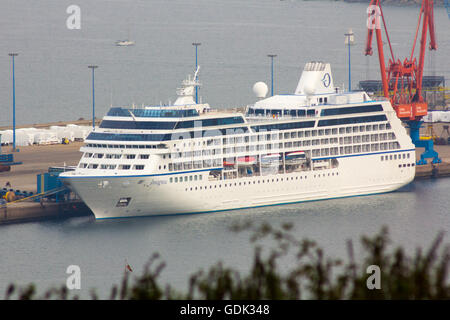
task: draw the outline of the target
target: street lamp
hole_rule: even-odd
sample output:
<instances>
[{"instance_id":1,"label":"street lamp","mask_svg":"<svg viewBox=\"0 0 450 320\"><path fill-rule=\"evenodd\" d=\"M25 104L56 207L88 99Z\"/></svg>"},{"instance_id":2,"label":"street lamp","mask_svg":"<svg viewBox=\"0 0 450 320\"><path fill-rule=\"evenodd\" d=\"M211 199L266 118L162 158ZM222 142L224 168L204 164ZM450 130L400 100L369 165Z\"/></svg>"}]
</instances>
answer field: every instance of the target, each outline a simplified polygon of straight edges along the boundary
<instances>
[{"instance_id":1,"label":"street lamp","mask_svg":"<svg viewBox=\"0 0 450 320\"><path fill-rule=\"evenodd\" d=\"M197 70L198 66L198 46L199 46L202 44L198 42L195 42L191 44L194 46L195 46L195 70ZM198 103L198 86L196 86L195 89L195 102ZM197 77L193 80L197 80L198 78L198 76L195 76Z\"/></svg>"},{"instance_id":2,"label":"street lamp","mask_svg":"<svg viewBox=\"0 0 450 320\"><path fill-rule=\"evenodd\" d=\"M273 96L274 92L274 66L273 61L274 57L278 56L274 54L268 54L270 55L266 55L271 58L271 96Z\"/></svg>"},{"instance_id":3,"label":"street lamp","mask_svg":"<svg viewBox=\"0 0 450 320\"><path fill-rule=\"evenodd\" d=\"M354 34L352 30L353 29L349 29L348 33L345 33L345 45L348 45L348 70L349 76L348 74L349 82L349 91L351 91L351 63L350 50L350 46L354 44Z\"/></svg>"},{"instance_id":4,"label":"street lamp","mask_svg":"<svg viewBox=\"0 0 450 320\"><path fill-rule=\"evenodd\" d=\"M93 131L95 131L95 83L94 70L99 67L95 65L90 65L87 67L92 69L92 98L93 108L92 113L93 111L92 117L92 121Z\"/></svg>"},{"instance_id":5,"label":"street lamp","mask_svg":"<svg viewBox=\"0 0 450 320\"><path fill-rule=\"evenodd\" d=\"M10 55L12 58L12 67L13 93L13 152L16 152L16 142L15 123L15 56L19 55L17 54L19 53L9 53L9 57Z\"/></svg>"}]
</instances>

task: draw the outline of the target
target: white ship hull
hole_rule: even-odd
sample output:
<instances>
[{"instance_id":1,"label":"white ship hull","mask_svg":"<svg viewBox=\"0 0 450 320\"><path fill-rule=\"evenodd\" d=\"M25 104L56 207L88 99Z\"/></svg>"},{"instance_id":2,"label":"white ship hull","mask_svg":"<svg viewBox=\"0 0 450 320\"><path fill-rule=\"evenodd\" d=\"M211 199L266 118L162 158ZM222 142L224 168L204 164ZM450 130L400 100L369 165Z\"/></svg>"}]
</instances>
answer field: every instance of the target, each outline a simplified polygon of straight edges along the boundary
<instances>
[{"instance_id":1,"label":"white ship hull","mask_svg":"<svg viewBox=\"0 0 450 320\"><path fill-rule=\"evenodd\" d=\"M414 180L415 166L402 167L406 163L415 163L407 159L381 161L380 157L388 152L369 155L361 155L339 159L339 168L252 177L228 180L209 181L205 179L197 182L168 183L169 176L183 176L202 173L206 178L209 170L193 171L167 175L111 177L64 177L63 181L73 189L91 209L97 219L196 213L209 212L311 201L392 192ZM117 207L120 198L131 198L127 206ZM415 159L413 149L403 152L397 150L396 154L411 154L410 159Z\"/></svg>"}]
</instances>

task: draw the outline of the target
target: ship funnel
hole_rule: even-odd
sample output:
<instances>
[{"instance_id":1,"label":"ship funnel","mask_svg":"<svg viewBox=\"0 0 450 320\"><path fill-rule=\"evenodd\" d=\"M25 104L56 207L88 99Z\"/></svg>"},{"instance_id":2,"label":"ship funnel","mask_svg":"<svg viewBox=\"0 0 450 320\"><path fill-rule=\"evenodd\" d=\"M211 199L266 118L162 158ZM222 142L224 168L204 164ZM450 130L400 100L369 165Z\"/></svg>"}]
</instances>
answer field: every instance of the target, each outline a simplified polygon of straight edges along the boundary
<instances>
[{"instance_id":1,"label":"ship funnel","mask_svg":"<svg viewBox=\"0 0 450 320\"><path fill-rule=\"evenodd\" d=\"M308 62L305 66L294 94L301 94L310 95L319 94L334 93L334 87L330 64L321 62Z\"/></svg>"}]
</instances>

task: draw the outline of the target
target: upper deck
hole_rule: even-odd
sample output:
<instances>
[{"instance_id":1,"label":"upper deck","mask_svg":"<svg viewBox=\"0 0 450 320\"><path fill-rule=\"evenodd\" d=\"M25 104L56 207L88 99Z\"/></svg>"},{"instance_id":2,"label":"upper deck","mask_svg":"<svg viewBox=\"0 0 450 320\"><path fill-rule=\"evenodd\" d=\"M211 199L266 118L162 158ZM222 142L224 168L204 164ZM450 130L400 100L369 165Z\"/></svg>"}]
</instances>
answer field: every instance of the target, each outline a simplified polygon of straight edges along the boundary
<instances>
[{"instance_id":1,"label":"upper deck","mask_svg":"<svg viewBox=\"0 0 450 320\"><path fill-rule=\"evenodd\" d=\"M389 103L373 100L364 92L344 92L333 86L333 80L329 64L314 62L306 64L296 90L294 94L283 94L261 99L241 112L234 110L214 110L207 104L197 104L193 99L194 86L198 83L191 79L183 82L189 89L183 88L178 90L179 96L175 103L170 105L148 106L140 108L120 107L111 108L97 129L88 136L87 141L114 141L147 142L151 143L164 141L197 138L206 136L231 135L244 132L253 133L264 131L309 128L361 123L377 122L387 120L386 112L391 111Z\"/></svg>"}]
</instances>

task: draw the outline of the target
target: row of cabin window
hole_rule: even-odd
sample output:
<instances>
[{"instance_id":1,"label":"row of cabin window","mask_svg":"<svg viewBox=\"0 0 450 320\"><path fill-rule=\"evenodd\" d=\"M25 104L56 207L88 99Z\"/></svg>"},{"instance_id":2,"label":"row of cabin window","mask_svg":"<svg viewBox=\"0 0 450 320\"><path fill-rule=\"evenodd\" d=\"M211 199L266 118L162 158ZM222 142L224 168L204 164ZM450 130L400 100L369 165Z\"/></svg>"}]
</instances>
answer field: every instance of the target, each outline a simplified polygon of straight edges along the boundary
<instances>
[{"instance_id":1,"label":"row of cabin window","mask_svg":"<svg viewBox=\"0 0 450 320\"><path fill-rule=\"evenodd\" d=\"M353 154L365 152L372 152L381 151L396 150L400 149L400 144L396 141L394 142L390 142L369 144L355 145L351 146L339 147L339 153L337 152L338 148L337 147L333 148L329 148L317 149L312 150L312 156L315 157L323 156L344 155Z\"/></svg>"},{"instance_id":2,"label":"row of cabin window","mask_svg":"<svg viewBox=\"0 0 450 320\"><path fill-rule=\"evenodd\" d=\"M339 144L348 144L366 142L374 142L381 141L394 140L396 139L396 135L392 132L387 132L389 133L372 134L368 135L340 137L339 140Z\"/></svg>"},{"instance_id":3,"label":"row of cabin window","mask_svg":"<svg viewBox=\"0 0 450 320\"><path fill-rule=\"evenodd\" d=\"M415 165L415 163L406 163L408 164L402 163L404 164L399 164L398 166L399 168L406 167L414 167Z\"/></svg>"},{"instance_id":4,"label":"row of cabin window","mask_svg":"<svg viewBox=\"0 0 450 320\"><path fill-rule=\"evenodd\" d=\"M321 136L326 135L326 136L340 134L344 134L364 132L372 131L385 130L390 130L392 126L388 123L382 123L384 124L363 125L350 127L346 127L325 129L284 132L270 133L270 132L257 135L250 136L246 136L228 137L222 139L223 144L232 144L237 143L263 141L285 139L293 139L297 138Z\"/></svg>"},{"instance_id":5,"label":"row of cabin window","mask_svg":"<svg viewBox=\"0 0 450 320\"><path fill-rule=\"evenodd\" d=\"M387 132L389 133L371 134L359 136L339 137L339 144L351 144L352 140L356 143L375 141L395 140L397 138L393 132ZM315 140L306 141L296 144L299 146L303 145L304 146L324 144L329 144L338 143L338 137L332 137L334 138L313 139ZM291 147L293 142L285 142L284 145L286 147ZM224 148L224 153L230 152L230 148ZM249 148L256 146L247 146L247 152ZM280 142L280 147L284 146ZM297 138L301 138L300 134ZM291 134L291 138L293 137Z\"/></svg>"},{"instance_id":6,"label":"row of cabin window","mask_svg":"<svg viewBox=\"0 0 450 320\"><path fill-rule=\"evenodd\" d=\"M277 116L286 115L294 117L303 117L308 116L310 117L315 116L316 112L315 109L297 109L293 110L285 109L263 109L249 108L247 114L247 115L252 116L252 115L261 116Z\"/></svg>"},{"instance_id":7,"label":"row of cabin window","mask_svg":"<svg viewBox=\"0 0 450 320\"><path fill-rule=\"evenodd\" d=\"M381 161L395 160L400 159L398 160L405 159L410 159L410 153L404 153L402 154L386 155L382 155L381 157Z\"/></svg>"},{"instance_id":8,"label":"row of cabin window","mask_svg":"<svg viewBox=\"0 0 450 320\"><path fill-rule=\"evenodd\" d=\"M224 186L225 187L242 186L254 184L254 185L264 183L273 183L286 181L301 180L305 179L305 180L309 177L305 175L306 176L301 176L281 178L277 178L267 179L248 181L229 183L225 183ZM317 178L335 176L339 176L339 172L330 172L332 173L315 174L312 178ZM190 187L189 189L190 191L197 190L208 189L208 187L206 186L201 186L197 187ZM209 189L216 188L221 188L222 184L217 185L217 184L211 185L213 184L209 184ZM185 191L188 191L188 188L186 188Z\"/></svg>"},{"instance_id":9,"label":"row of cabin window","mask_svg":"<svg viewBox=\"0 0 450 320\"><path fill-rule=\"evenodd\" d=\"M396 136L392 131L387 133L373 134L368 135L356 136L340 137L339 139L336 137L301 141L287 142L284 143L285 148L322 145L327 144L346 144L383 141L390 140L395 140ZM223 148L223 154L228 154L238 152L248 152L264 150L272 150L278 148L283 148L283 143L275 143L274 144L242 146ZM193 157L200 156L220 155L221 153L220 149L208 149L204 150L201 150L182 152L173 153L173 158Z\"/></svg>"},{"instance_id":10,"label":"row of cabin window","mask_svg":"<svg viewBox=\"0 0 450 320\"><path fill-rule=\"evenodd\" d=\"M367 152L374 152L381 151L396 150L400 149L400 144L396 141L392 142L388 142L368 144L357 145L341 147L322 148L320 149L306 150L305 153L307 157L317 157L345 155ZM175 171L197 169L216 167L220 167L222 164L222 158L214 159L192 161L179 163L169 163L169 171Z\"/></svg>"},{"instance_id":11,"label":"row of cabin window","mask_svg":"<svg viewBox=\"0 0 450 320\"><path fill-rule=\"evenodd\" d=\"M171 157L175 159L180 158L187 157L208 156L220 155L223 151L220 149L202 149L204 150L200 150L181 152L173 152ZM163 158L165 158L164 155ZM171 158L170 155L169 158Z\"/></svg>"},{"instance_id":12,"label":"row of cabin window","mask_svg":"<svg viewBox=\"0 0 450 320\"><path fill-rule=\"evenodd\" d=\"M314 130L296 131L281 133L282 132L272 133L265 133L257 135L249 136L228 137L222 138L222 144L230 144L246 142L251 142L283 139L289 139L327 135L363 132L382 130L387 130L391 129L391 125L388 123L383 124L363 125L350 127L346 127ZM87 143L87 147L109 148L132 149L158 148L158 145L120 145L116 144L112 145ZM220 139L210 139L206 141L202 141L183 143L183 146L208 145L220 145Z\"/></svg>"},{"instance_id":13,"label":"row of cabin window","mask_svg":"<svg viewBox=\"0 0 450 320\"><path fill-rule=\"evenodd\" d=\"M127 145L111 144L113 145L102 144L88 143L84 145L86 146L84 147L100 148L119 149L158 149L162 147L158 145Z\"/></svg>"},{"instance_id":14,"label":"row of cabin window","mask_svg":"<svg viewBox=\"0 0 450 320\"><path fill-rule=\"evenodd\" d=\"M169 180L170 183L180 183L184 181L184 182L193 181L201 181L202 179L202 175L191 175L187 176L175 177L170 177Z\"/></svg>"},{"instance_id":15,"label":"row of cabin window","mask_svg":"<svg viewBox=\"0 0 450 320\"><path fill-rule=\"evenodd\" d=\"M275 116L288 115L294 117L311 116L315 116L315 109L297 109L293 110L287 109L261 109L249 108L248 115L267 115L271 115ZM383 109L381 105L371 105L367 106L362 106L339 108L323 109L320 116L325 116L340 115L357 113L372 112L382 111ZM327 104L328 97L319 97L316 101L320 104Z\"/></svg>"},{"instance_id":16,"label":"row of cabin window","mask_svg":"<svg viewBox=\"0 0 450 320\"><path fill-rule=\"evenodd\" d=\"M400 149L400 144L396 141L394 142L390 142L369 144L355 145L351 146L339 147L340 154L343 155L353 154L357 153L372 152L381 151L396 150Z\"/></svg>"},{"instance_id":17,"label":"row of cabin window","mask_svg":"<svg viewBox=\"0 0 450 320\"><path fill-rule=\"evenodd\" d=\"M236 116L232 117L220 118L202 119L196 120L174 121L132 121L110 120L103 120L100 125L100 128L123 129L137 129L150 130L154 129L169 130L185 128L205 127L212 126L216 126L245 123L245 122L242 116Z\"/></svg>"},{"instance_id":18,"label":"row of cabin window","mask_svg":"<svg viewBox=\"0 0 450 320\"><path fill-rule=\"evenodd\" d=\"M218 139L211 139L200 141L191 141L186 143L186 142L183 143L183 147L192 146L199 146L204 145L202 146L220 145L221 143L220 138Z\"/></svg>"},{"instance_id":19,"label":"row of cabin window","mask_svg":"<svg viewBox=\"0 0 450 320\"><path fill-rule=\"evenodd\" d=\"M180 163L169 163L168 167L169 171L176 171L185 170L198 169L216 167L221 167L223 163L221 157L217 159L199 160Z\"/></svg>"},{"instance_id":20,"label":"row of cabin window","mask_svg":"<svg viewBox=\"0 0 450 320\"><path fill-rule=\"evenodd\" d=\"M382 141L389 140L395 140L395 135L392 131L388 133L384 133L367 135L342 137L339 138L339 144L346 144ZM284 145L285 148L305 146L310 146L338 143L338 138L325 138L323 139L316 139L309 141L297 142L285 142ZM219 155L221 154L221 149L208 149L204 150L189 151L181 153L173 153L174 158ZM267 144L264 149L264 146L253 146L255 145L229 148L224 148L222 153L227 154L235 152L247 152L263 150L270 150L275 149L276 145ZM125 155L117 154L85 153L85 157L88 158L92 157L97 158L118 159L122 158L127 159L136 159L136 154L123 154ZM137 155L139 159L149 159L149 154L142 154ZM277 147L282 148L283 144L280 143ZM167 155L163 155L164 160ZM170 153L167 157L171 158Z\"/></svg>"},{"instance_id":21,"label":"row of cabin window","mask_svg":"<svg viewBox=\"0 0 450 320\"><path fill-rule=\"evenodd\" d=\"M311 153L313 157L339 155L356 153L365 152L390 150L400 149L398 142L390 142L392 143L387 143L359 145L340 147L318 149L314 149L306 152L308 157ZM169 163L169 171L185 170L215 167L221 166L222 159L212 159L208 160L179 163ZM80 163L80 168L97 169L97 168L104 169L115 169L117 165L107 164L92 164ZM118 170L127 170L131 169L131 165L118 165ZM385 160L392 159L396 160L397 155L388 155L380 157ZM134 165L133 170L143 170L146 165ZM411 154L403 154L403 159L409 158ZM159 166L159 169L166 169L166 165L162 166ZM398 155L399 160L402 155Z\"/></svg>"},{"instance_id":22,"label":"row of cabin window","mask_svg":"<svg viewBox=\"0 0 450 320\"><path fill-rule=\"evenodd\" d=\"M241 147L225 148L223 154L229 154L243 152L247 152L267 150L279 150L283 148L283 143L275 143L271 144ZM321 145L337 143L337 138L331 138L329 139L322 139L299 141L289 142L285 142L284 145L285 148L314 146ZM353 137L354 139L351 137L347 137L341 141L342 138L339 139L340 144L348 144L366 142L374 142L378 141L378 137L374 137L370 139L368 137L364 137L364 139L361 139L361 135L357 137ZM373 150L370 148L362 148L361 150L356 152L365 152L376 151L381 150L398 149L393 142L385 143L381 143L379 149L374 146L375 150ZM391 138L395 139L395 135ZM349 154L346 151L345 154Z\"/></svg>"},{"instance_id":23,"label":"row of cabin window","mask_svg":"<svg viewBox=\"0 0 450 320\"><path fill-rule=\"evenodd\" d=\"M199 116L197 109L152 109L154 108L148 109L130 109L118 107L114 107L108 111L107 116L112 116L129 117L131 116L130 111L134 117L178 117L176 118L182 117L186 117Z\"/></svg>"},{"instance_id":24,"label":"row of cabin window","mask_svg":"<svg viewBox=\"0 0 450 320\"><path fill-rule=\"evenodd\" d=\"M113 170L117 168L117 169L122 170L129 170L133 167L133 170L143 170L145 167L145 165L132 165L134 166L123 164L124 165L106 164L96 164L90 163L92 164L84 163L80 163L79 167L81 168L94 169L104 169Z\"/></svg>"},{"instance_id":25,"label":"row of cabin window","mask_svg":"<svg viewBox=\"0 0 450 320\"><path fill-rule=\"evenodd\" d=\"M149 159L149 154L138 154L140 155L132 154L112 154L94 153L90 153L88 152L84 154L85 159L86 158L96 158L115 159L122 159L120 158L127 159L136 159L136 155L140 159Z\"/></svg>"}]
</instances>

